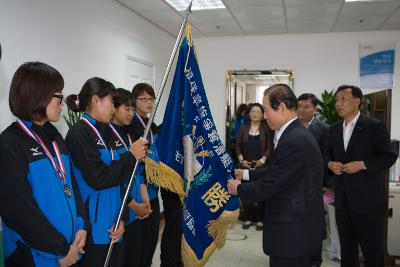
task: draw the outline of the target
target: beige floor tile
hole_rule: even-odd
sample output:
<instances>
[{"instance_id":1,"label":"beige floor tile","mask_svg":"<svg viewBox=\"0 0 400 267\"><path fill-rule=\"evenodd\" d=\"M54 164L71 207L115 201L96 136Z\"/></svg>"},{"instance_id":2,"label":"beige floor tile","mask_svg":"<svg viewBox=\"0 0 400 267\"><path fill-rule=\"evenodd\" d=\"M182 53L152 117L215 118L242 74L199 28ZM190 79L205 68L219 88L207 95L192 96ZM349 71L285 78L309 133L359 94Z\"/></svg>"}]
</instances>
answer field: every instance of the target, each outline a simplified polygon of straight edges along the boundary
<instances>
[{"instance_id":1,"label":"beige floor tile","mask_svg":"<svg viewBox=\"0 0 400 267\"><path fill-rule=\"evenodd\" d=\"M232 229L228 230L228 234L226 244L221 250L217 250L211 257L206 266L209 267L219 267L223 266L232 267L265 267L269 266L268 261L268 257L263 253L262 246L262 231L256 231L254 226L252 226L247 230L243 230L241 227L241 223L237 223ZM327 251L323 250L323 262L322 267L338 267L340 266L339 262L330 260ZM153 266L160 266L160 249L158 244L153 260ZM324 247L329 247L329 240L324 240Z\"/></svg>"}]
</instances>

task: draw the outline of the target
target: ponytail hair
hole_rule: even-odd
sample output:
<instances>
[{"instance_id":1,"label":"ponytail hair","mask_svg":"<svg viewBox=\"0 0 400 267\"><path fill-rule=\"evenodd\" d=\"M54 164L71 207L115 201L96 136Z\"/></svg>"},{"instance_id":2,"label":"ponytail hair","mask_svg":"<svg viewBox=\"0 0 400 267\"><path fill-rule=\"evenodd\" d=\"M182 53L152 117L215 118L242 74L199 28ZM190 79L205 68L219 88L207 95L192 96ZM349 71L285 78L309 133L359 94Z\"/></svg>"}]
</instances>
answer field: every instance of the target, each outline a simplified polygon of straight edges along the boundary
<instances>
[{"instance_id":1,"label":"ponytail hair","mask_svg":"<svg viewBox=\"0 0 400 267\"><path fill-rule=\"evenodd\" d=\"M109 95L113 96L116 89L112 83L101 78L97 77L94 77L87 80L83 86L79 94L78 95L74 94L69 95L66 100L67 107L71 110L75 112L82 112L87 110L90 106L92 97L96 95L100 98L105 97Z\"/></svg>"},{"instance_id":2,"label":"ponytail hair","mask_svg":"<svg viewBox=\"0 0 400 267\"><path fill-rule=\"evenodd\" d=\"M83 111L79 108L79 96L75 94L70 94L72 95L68 95L65 101L68 108L74 112L79 112Z\"/></svg>"}]
</instances>

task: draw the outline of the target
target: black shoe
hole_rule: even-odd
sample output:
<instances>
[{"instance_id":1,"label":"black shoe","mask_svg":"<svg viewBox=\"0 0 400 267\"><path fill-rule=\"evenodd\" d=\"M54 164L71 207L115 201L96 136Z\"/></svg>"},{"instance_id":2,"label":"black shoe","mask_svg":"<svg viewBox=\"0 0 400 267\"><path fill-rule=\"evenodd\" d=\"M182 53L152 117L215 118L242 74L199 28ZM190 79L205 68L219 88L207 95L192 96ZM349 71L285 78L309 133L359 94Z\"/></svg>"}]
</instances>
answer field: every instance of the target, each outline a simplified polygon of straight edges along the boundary
<instances>
[{"instance_id":1,"label":"black shoe","mask_svg":"<svg viewBox=\"0 0 400 267\"><path fill-rule=\"evenodd\" d=\"M262 231L263 229L263 223L262 222L258 222L256 225L256 230L258 231Z\"/></svg>"},{"instance_id":2,"label":"black shoe","mask_svg":"<svg viewBox=\"0 0 400 267\"><path fill-rule=\"evenodd\" d=\"M251 225L252 224L243 224L242 227L242 229L249 229Z\"/></svg>"},{"instance_id":3,"label":"black shoe","mask_svg":"<svg viewBox=\"0 0 400 267\"><path fill-rule=\"evenodd\" d=\"M249 229L252 223L251 221L249 222L247 222L243 223L242 228L243 229Z\"/></svg>"}]
</instances>

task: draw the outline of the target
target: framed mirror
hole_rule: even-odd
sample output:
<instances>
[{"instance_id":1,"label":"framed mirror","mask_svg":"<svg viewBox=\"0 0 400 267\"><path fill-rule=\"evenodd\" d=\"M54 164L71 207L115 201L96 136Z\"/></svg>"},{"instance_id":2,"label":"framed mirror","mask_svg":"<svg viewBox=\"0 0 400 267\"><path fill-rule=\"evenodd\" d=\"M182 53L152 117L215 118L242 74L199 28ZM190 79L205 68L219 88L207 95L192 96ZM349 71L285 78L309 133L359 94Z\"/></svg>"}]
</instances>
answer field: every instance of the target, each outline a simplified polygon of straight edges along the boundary
<instances>
[{"instance_id":1,"label":"framed mirror","mask_svg":"<svg viewBox=\"0 0 400 267\"><path fill-rule=\"evenodd\" d=\"M228 70L225 77L226 81L226 133L225 142L227 149L235 159L235 142L238 129L241 125L237 118L241 119L241 115L237 116L237 112L239 108L239 113L243 113L244 104L257 103L262 104L263 93L270 85L281 83L288 84L294 91L294 78L292 70L279 70L275 69L273 70Z\"/></svg>"}]
</instances>

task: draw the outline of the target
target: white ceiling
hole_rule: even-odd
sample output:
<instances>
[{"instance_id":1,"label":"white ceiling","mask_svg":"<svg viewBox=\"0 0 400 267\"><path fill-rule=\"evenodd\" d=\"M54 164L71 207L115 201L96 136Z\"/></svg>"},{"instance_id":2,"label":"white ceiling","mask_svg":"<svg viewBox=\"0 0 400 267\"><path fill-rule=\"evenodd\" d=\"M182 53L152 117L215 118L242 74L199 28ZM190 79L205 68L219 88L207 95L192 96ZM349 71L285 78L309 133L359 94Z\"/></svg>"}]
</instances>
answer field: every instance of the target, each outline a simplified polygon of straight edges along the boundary
<instances>
[{"instance_id":1,"label":"white ceiling","mask_svg":"<svg viewBox=\"0 0 400 267\"><path fill-rule=\"evenodd\" d=\"M346 3L342 0L222 0L227 9L193 11L189 18L192 25L192 32L195 37L222 36L287 34L365 31L386 30L400 30L400 0L391 0L375 2L354 2ZM163 0L116 0L131 10L173 35L177 35L184 12L178 12Z\"/></svg>"}]
</instances>

